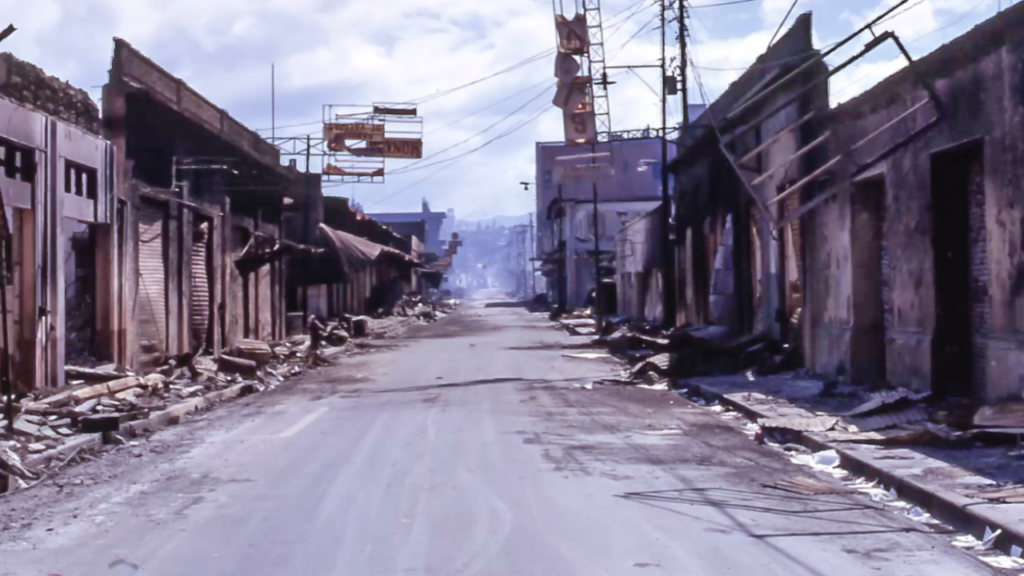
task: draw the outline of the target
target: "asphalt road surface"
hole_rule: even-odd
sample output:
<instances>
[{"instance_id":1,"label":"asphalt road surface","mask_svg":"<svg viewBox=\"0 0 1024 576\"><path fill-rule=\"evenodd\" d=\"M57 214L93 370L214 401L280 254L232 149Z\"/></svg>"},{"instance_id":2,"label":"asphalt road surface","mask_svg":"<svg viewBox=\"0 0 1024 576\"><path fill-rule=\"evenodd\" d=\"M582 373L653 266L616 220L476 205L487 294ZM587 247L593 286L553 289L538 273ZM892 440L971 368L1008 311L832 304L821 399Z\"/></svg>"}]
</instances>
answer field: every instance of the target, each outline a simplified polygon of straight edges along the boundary
<instances>
[{"instance_id":1,"label":"asphalt road surface","mask_svg":"<svg viewBox=\"0 0 1024 576\"><path fill-rule=\"evenodd\" d=\"M59 480L0 501L0 574L269 575L613 575L630 574L798 576L993 574L992 570L949 544L950 538L853 495L803 497L763 487L764 482L816 474L749 440L734 423L671 393L620 387L582 385L618 369L613 360L564 357L570 337L552 328L545 318L520 309L475 303L435 324L414 328L407 337L373 354L347 358L341 364L261 394L231 402L99 459L64 471Z\"/></svg>"}]
</instances>

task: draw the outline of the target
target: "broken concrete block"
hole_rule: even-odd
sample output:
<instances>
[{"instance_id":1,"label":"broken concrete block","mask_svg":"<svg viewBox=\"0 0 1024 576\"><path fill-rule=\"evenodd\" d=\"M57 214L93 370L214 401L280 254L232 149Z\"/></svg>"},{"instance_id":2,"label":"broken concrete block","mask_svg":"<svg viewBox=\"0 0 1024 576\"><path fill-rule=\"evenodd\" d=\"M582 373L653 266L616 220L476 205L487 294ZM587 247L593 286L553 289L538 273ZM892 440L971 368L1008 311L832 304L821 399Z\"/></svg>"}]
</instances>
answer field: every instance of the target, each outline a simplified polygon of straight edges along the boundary
<instances>
[{"instance_id":1,"label":"broken concrete block","mask_svg":"<svg viewBox=\"0 0 1024 576\"><path fill-rule=\"evenodd\" d=\"M205 387L201 385L196 385L198 386L193 386L186 388L182 390L182 395L188 397L197 395L205 391Z\"/></svg>"},{"instance_id":2,"label":"broken concrete block","mask_svg":"<svg viewBox=\"0 0 1024 576\"><path fill-rule=\"evenodd\" d=\"M49 426L41 426L39 429L39 436L52 439L58 439L61 437Z\"/></svg>"},{"instance_id":3,"label":"broken concrete block","mask_svg":"<svg viewBox=\"0 0 1024 576\"><path fill-rule=\"evenodd\" d=\"M45 451L47 448L45 444L39 443L33 443L26 446L26 449L31 453L39 453Z\"/></svg>"},{"instance_id":4,"label":"broken concrete block","mask_svg":"<svg viewBox=\"0 0 1024 576\"><path fill-rule=\"evenodd\" d=\"M74 431L67 427L55 428L55 432L61 436L65 437L74 435Z\"/></svg>"},{"instance_id":5,"label":"broken concrete block","mask_svg":"<svg viewBox=\"0 0 1024 576\"><path fill-rule=\"evenodd\" d=\"M79 379L84 381L101 382L106 382L122 378L126 375L115 370L108 365L108 366L93 369L73 366L65 366L65 374L68 379Z\"/></svg>"},{"instance_id":6,"label":"broken concrete block","mask_svg":"<svg viewBox=\"0 0 1024 576\"><path fill-rule=\"evenodd\" d=\"M23 417L15 419L13 426L15 435L18 435L30 437L38 437L40 426L27 421Z\"/></svg>"},{"instance_id":7,"label":"broken concrete block","mask_svg":"<svg viewBox=\"0 0 1024 576\"><path fill-rule=\"evenodd\" d=\"M227 373L238 374L249 376L254 376L257 371L257 365L254 361L229 356L225 355L221 355L218 361L218 366L220 370Z\"/></svg>"},{"instance_id":8,"label":"broken concrete block","mask_svg":"<svg viewBox=\"0 0 1024 576\"><path fill-rule=\"evenodd\" d=\"M135 377L127 377L107 383L108 390L110 394L115 394L133 387L140 385L140 380Z\"/></svg>"},{"instance_id":9,"label":"broken concrete block","mask_svg":"<svg viewBox=\"0 0 1024 576\"><path fill-rule=\"evenodd\" d=\"M50 407L60 407L72 403L73 399L72 394L73 390L66 390L57 394L50 396L39 401L38 404L46 405Z\"/></svg>"},{"instance_id":10,"label":"broken concrete block","mask_svg":"<svg viewBox=\"0 0 1024 576\"><path fill-rule=\"evenodd\" d=\"M143 394L143 389L136 387L134 388L130 388L121 392L114 394L114 398L121 400L133 400L139 396Z\"/></svg>"},{"instance_id":11,"label":"broken concrete block","mask_svg":"<svg viewBox=\"0 0 1024 576\"><path fill-rule=\"evenodd\" d=\"M5 474L25 480L32 480L38 477L38 475L24 466L18 455L8 448L0 448L0 472L4 472Z\"/></svg>"},{"instance_id":12,"label":"broken concrete block","mask_svg":"<svg viewBox=\"0 0 1024 576\"><path fill-rule=\"evenodd\" d=\"M79 403L108 394L109 392L109 388L107 383L103 383L72 391L71 396L74 402Z\"/></svg>"},{"instance_id":13,"label":"broken concrete block","mask_svg":"<svg viewBox=\"0 0 1024 576\"><path fill-rule=\"evenodd\" d=\"M47 421L45 417L39 415L33 414L25 414L20 418L23 420L39 426L45 425Z\"/></svg>"},{"instance_id":14,"label":"broken concrete block","mask_svg":"<svg viewBox=\"0 0 1024 576\"><path fill-rule=\"evenodd\" d=\"M106 414L102 415L96 415L84 417L80 420L80 428L83 433L94 433L111 432L119 430L120 426L120 417L115 414Z\"/></svg>"},{"instance_id":15,"label":"broken concrete block","mask_svg":"<svg viewBox=\"0 0 1024 576\"><path fill-rule=\"evenodd\" d=\"M48 421L48 425L52 428L56 429L57 428L70 426L72 422L70 418L62 418L56 417L52 420Z\"/></svg>"},{"instance_id":16,"label":"broken concrete block","mask_svg":"<svg viewBox=\"0 0 1024 576\"><path fill-rule=\"evenodd\" d=\"M159 389L164 387L168 381L167 377L161 374L156 373L150 374L143 378L143 384L151 389Z\"/></svg>"},{"instance_id":17,"label":"broken concrete block","mask_svg":"<svg viewBox=\"0 0 1024 576\"><path fill-rule=\"evenodd\" d=\"M254 362L259 366L269 363L273 353L270 346L265 342L256 340L244 339L238 342L234 348L233 353L236 357Z\"/></svg>"},{"instance_id":18,"label":"broken concrete block","mask_svg":"<svg viewBox=\"0 0 1024 576\"><path fill-rule=\"evenodd\" d=\"M73 409L75 413L82 414L87 414L91 412L98 407L99 403L99 399L92 399L86 401Z\"/></svg>"},{"instance_id":19,"label":"broken concrete block","mask_svg":"<svg viewBox=\"0 0 1024 576\"><path fill-rule=\"evenodd\" d=\"M100 406L102 407L115 408L120 408L122 403L112 398L107 397L99 398Z\"/></svg>"},{"instance_id":20,"label":"broken concrete block","mask_svg":"<svg viewBox=\"0 0 1024 576\"><path fill-rule=\"evenodd\" d=\"M22 406L21 411L24 414L40 414L52 409L53 407L49 405L38 402L34 402L29 404Z\"/></svg>"},{"instance_id":21,"label":"broken concrete block","mask_svg":"<svg viewBox=\"0 0 1024 576\"><path fill-rule=\"evenodd\" d=\"M367 337L369 330L370 318L365 316L360 316L352 319L351 322L351 328L350 332L352 337L359 338Z\"/></svg>"}]
</instances>

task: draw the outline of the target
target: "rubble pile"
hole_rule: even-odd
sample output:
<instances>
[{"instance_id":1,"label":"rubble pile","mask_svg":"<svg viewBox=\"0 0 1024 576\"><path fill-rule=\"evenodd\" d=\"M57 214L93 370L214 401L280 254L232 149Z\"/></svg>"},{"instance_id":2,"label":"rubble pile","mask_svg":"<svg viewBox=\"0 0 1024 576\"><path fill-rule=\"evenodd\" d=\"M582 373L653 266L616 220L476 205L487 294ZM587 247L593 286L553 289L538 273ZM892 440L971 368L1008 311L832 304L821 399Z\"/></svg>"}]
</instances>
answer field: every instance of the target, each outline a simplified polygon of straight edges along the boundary
<instances>
[{"instance_id":1,"label":"rubble pile","mask_svg":"<svg viewBox=\"0 0 1024 576\"><path fill-rule=\"evenodd\" d=\"M69 386L59 391L35 392L18 400L14 407L13 438L6 434L7 424L0 409L0 481L8 482L12 477L21 485L38 480L38 474L20 464L27 457L54 449L75 437L85 434L83 424L100 417L114 416L118 425L146 419L152 415L205 395L238 386L243 394L265 391L316 366L331 365L337 357L363 351L356 338L388 337L401 328L391 325L415 318L423 322L433 322L453 311L457 303L451 299L426 300L416 297L403 300L404 314L376 320L365 316L345 316L325 324L321 345L315 356L309 335L297 335L277 343L244 339L218 357L187 354L169 358L145 375L112 364L96 367L65 366L65 373ZM4 407L4 400L0 397L0 408Z\"/></svg>"},{"instance_id":2,"label":"rubble pile","mask_svg":"<svg viewBox=\"0 0 1024 576\"><path fill-rule=\"evenodd\" d=\"M977 445L1017 445L1017 453L1024 455L1019 442L1024 433L1024 402L1009 402L979 407L967 401L946 400L938 401L927 392L919 393L901 388L872 392L849 386L842 389L831 383L824 387L822 395L846 394L856 404L850 410L830 412L810 412L794 407L792 414L758 419L758 440L783 444L796 442L801 433L825 433L832 441L890 446L923 446L961 448ZM749 392L750 397L757 395L769 402L769 397Z\"/></svg>"},{"instance_id":3,"label":"rubble pile","mask_svg":"<svg viewBox=\"0 0 1024 576\"><path fill-rule=\"evenodd\" d=\"M420 296L406 296L396 304L393 313L399 317L414 317L426 323L434 322L453 312L457 303L454 299L432 298Z\"/></svg>"},{"instance_id":4,"label":"rubble pile","mask_svg":"<svg viewBox=\"0 0 1024 576\"><path fill-rule=\"evenodd\" d=\"M215 359L211 356L172 358L145 375L111 365L92 368L69 366L65 369L69 386L56 393L33 393L15 403L14 438L6 434L7 422L0 415L0 478L13 475L24 482L33 481L35 473L18 467L25 457L50 450L83 433L81 423L100 415L115 415L121 424L143 419L191 399L239 385L243 394L265 391L293 377L303 374L311 365L330 364L333 357L356 350L348 334L338 323L331 323L325 335L324 343L315 362L310 362L311 348L308 336L296 336L282 342L269 343L243 339L230 352Z\"/></svg>"}]
</instances>

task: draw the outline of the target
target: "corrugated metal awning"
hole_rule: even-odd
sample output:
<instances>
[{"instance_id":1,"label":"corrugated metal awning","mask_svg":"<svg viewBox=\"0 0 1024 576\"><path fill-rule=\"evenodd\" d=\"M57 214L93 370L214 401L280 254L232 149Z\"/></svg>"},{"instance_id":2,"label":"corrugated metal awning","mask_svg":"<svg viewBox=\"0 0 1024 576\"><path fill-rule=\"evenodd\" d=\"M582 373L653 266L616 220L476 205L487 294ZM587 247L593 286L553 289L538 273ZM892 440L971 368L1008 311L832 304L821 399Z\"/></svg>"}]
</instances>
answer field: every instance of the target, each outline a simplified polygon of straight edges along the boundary
<instances>
[{"instance_id":1,"label":"corrugated metal awning","mask_svg":"<svg viewBox=\"0 0 1024 576\"><path fill-rule=\"evenodd\" d=\"M352 234L334 229L324 224L319 225L319 234L326 240L328 245L346 271L356 270L368 267L381 258L388 258L407 266L422 266L422 263L405 253L393 248L379 244Z\"/></svg>"}]
</instances>

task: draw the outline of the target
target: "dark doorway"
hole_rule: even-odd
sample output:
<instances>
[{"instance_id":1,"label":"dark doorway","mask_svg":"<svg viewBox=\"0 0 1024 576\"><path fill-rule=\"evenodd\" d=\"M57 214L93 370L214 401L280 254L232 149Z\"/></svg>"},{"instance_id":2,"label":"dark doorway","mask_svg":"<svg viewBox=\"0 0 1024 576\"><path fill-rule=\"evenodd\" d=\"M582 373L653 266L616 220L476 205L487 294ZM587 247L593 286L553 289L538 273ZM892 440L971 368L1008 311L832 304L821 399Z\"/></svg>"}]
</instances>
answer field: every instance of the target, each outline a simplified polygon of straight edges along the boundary
<instances>
[{"instance_id":1,"label":"dark doorway","mask_svg":"<svg viewBox=\"0 0 1024 576\"><path fill-rule=\"evenodd\" d=\"M932 241L934 254L935 326L932 344L932 372L933 392L938 396L972 398L977 395L977 385L973 373L975 355L972 346L975 327L972 318L972 258L971 253L972 221L971 215L972 196L983 194L983 158L981 144L972 144L935 154L931 158L931 185L933 221Z\"/></svg>"},{"instance_id":2,"label":"dark doorway","mask_svg":"<svg viewBox=\"0 0 1024 576\"><path fill-rule=\"evenodd\" d=\"M67 218L62 220L68 243L68 249L64 257L65 267L65 352L67 364L90 367L98 364L96 352L96 285L95 264L96 240L94 228L86 223Z\"/></svg>"},{"instance_id":3,"label":"dark doorway","mask_svg":"<svg viewBox=\"0 0 1024 576\"><path fill-rule=\"evenodd\" d=\"M883 291L884 284L883 265L885 258L883 230L885 218L885 188L884 177L857 184L852 195L851 235L852 239L852 298L853 332L851 336L851 383L866 385L880 385L886 381L886 333Z\"/></svg>"}]
</instances>

